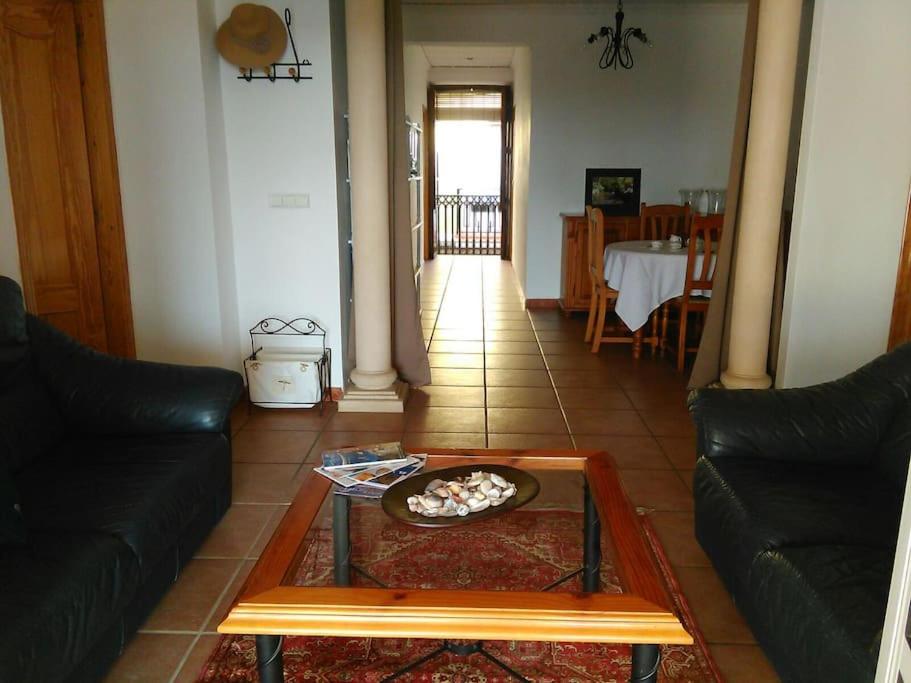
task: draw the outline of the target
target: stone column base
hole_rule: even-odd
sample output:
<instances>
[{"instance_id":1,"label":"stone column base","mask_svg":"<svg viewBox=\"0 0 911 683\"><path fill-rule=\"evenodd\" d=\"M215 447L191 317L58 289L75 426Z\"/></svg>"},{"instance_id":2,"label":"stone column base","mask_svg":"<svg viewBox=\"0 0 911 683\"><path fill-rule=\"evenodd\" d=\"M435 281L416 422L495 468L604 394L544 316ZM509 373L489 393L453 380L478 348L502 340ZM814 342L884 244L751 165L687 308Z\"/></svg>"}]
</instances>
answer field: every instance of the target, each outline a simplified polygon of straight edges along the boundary
<instances>
[{"instance_id":1,"label":"stone column base","mask_svg":"<svg viewBox=\"0 0 911 683\"><path fill-rule=\"evenodd\" d=\"M346 390L344 395L338 402L338 412L404 413L404 407L409 388L407 384L401 381L396 381L386 389L372 390L361 389L353 385Z\"/></svg>"},{"instance_id":2,"label":"stone column base","mask_svg":"<svg viewBox=\"0 0 911 683\"><path fill-rule=\"evenodd\" d=\"M737 374L729 369L723 372L720 379L724 387L728 389L765 389L770 388L772 384L772 380L770 376L766 374L751 376Z\"/></svg>"}]
</instances>

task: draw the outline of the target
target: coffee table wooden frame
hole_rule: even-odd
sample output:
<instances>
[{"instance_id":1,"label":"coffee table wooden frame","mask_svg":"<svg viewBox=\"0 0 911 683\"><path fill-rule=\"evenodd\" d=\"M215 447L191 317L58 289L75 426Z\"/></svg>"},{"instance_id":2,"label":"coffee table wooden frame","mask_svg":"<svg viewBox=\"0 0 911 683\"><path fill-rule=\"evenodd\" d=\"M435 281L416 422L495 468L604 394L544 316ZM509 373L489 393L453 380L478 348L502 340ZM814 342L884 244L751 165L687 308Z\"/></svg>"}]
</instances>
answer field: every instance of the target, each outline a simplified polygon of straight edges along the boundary
<instances>
[{"instance_id":1,"label":"coffee table wooden frame","mask_svg":"<svg viewBox=\"0 0 911 683\"><path fill-rule=\"evenodd\" d=\"M674 613L651 552L640 529L635 510L625 494L611 457L604 451L476 449L429 449L427 469L466 464L494 463L535 470L576 470L584 473L598 519L608 527L615 551L616 569L625 592L621 594L443 590L284 585L295 567L301 546L333 485L325 478L311 471L240 591L226 619L218 626L219 633L263 636L302 635L362 637L629 643L645 658L657 657L657 644L693 644L693 640ZM262 680L282 680L269 673L269 663L280 656L280 640L256 638L260 650L274 644L276 652L270 661L259 661ZM634 680L654 680L648 662L634 663ZM635 679L637 667L644 676Z\"/></svg>"}]
</instances>

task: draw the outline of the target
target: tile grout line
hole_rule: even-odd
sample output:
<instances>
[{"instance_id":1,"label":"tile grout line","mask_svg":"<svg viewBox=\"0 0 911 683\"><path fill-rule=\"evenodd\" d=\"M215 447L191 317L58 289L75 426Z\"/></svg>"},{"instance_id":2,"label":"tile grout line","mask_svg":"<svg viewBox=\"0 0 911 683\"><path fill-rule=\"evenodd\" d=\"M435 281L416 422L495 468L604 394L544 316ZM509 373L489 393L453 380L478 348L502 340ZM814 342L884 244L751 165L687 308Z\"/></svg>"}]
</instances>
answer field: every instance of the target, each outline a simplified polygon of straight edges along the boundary
<instances>
[{"instance_id":1,"label":"tile grout line","mask_svg":"<svg viewBox=\"0 0 911 683\"><path fill-rule=\"evenodd\" d=\"M551 368L543 351L543 347L538 334L538 330L529 311L526 308L526 313L534 335L536 343L544 363L550 385L556 397L558 407L561 413L572 448L577 449L575 437L570 427L563 403L552 376Z\"/></svg>"},{"instance_id":2,"label":"tile grout line","mask_svg":"<svg viewBox=\"0 0 911 683\"><path fill-rule=\"evenodd\" d=\"M486 318L485 304L486 304L485 294L484 261L481 261L481 290L480 294L481 304L481 316L482 358L482 376L484 404L484 432L485 448L489 448L489 427L488 404L487 391L488 387L487 382L487 350L486 343L487 339Z\"/></svg>"}]
</instances>

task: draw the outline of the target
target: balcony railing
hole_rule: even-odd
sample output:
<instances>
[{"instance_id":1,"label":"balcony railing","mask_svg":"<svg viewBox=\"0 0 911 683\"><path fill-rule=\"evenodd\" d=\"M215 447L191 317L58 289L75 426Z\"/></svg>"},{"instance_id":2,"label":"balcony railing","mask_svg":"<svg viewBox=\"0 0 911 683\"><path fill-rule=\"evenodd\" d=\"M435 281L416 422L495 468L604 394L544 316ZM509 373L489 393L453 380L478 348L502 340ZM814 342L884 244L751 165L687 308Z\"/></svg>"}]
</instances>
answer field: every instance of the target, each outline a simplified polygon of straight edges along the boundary
<instances>
[{"instance_id":1,"label":"balcony railing","mask_svg":"<svg viewBox=\"0 0 911 683\"><path fill-rule=\"evenodd\" d=\"M502 248L503 204L499 195L466 195L458 193L449 195L437 195L433 212L433 249L435 254L469 254L500 255Z\"/></svg>"}]
</instances>

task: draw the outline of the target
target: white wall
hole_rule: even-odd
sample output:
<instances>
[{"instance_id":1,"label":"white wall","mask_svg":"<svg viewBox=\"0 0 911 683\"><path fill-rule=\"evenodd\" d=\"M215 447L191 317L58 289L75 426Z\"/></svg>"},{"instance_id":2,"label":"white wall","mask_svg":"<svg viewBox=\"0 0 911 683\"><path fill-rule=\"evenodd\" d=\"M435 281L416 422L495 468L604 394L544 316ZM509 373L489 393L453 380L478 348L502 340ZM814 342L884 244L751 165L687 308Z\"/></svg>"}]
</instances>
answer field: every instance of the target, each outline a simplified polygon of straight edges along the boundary
<instances>
[{"instance_id":1,"label":"white wall","mask_svg":"<svg viewBox=\"0 0 911 683\"><path fill-rule=\"evenodd\" d=\"M904 0L887 0L866 4L860 14L839 0L816 0L785 298L777 383L781 386L801 386L840 377L886 350L911 174L911 91L908 68L911 63L911 4Z\"/></svg>"},{"instance_id":2,"label":"white wall","mask_svg":"<svg viewBox=\"0 0 911 683\"><path fill-rule=\"evenodd\" d=\"M17 239L10 187L2 116L0 116L0 275L10 277L21 284L21 275Z\"/></svg>"},{"instance_id":3,"label":"white wall","mask_svg":"<svg viewBox=\"0 0 911 683\"><path fill-rule=\"evenodd\" d=\"M428 76L430 67L423 50L420 45L410 44L404 44L404 80L405 102L405 114L414 122L423 126L423 110L427 103Z\"/></svg>"},{"instance_id":4,"label":"white wall","mask_svg":"<svg viewBox=\"0 0 911 683\"><path fill-rule=\"evenodd\" d=\"M635 69L603 72L596 66L603 46L588 46L586 36L613 19L614 5L603 4L479 6L405 5L405 39L414 42L457 42L525 45L531 49L532 92L526 295L531 298L557 298L560 292L561 212L583 212L586 167L642 167L644 202L679 202L678 188L726 186L746 13L745 3L637 3L626 7L627 24L644 27L655 46L634 45Z\"/></svg>"},{"instance_id":5,"label":"white wall","mask_svg":"<svg viewBox=\"0 0 911 683\"><path fill-rule=\"evenodd\" d=\"M531 50L526 47L518 47L513 58L513 93L515 110L513 158L512 247L512 261L519 286L524 297L527 277L527 238L529 177L531 146L532 91Z\"/></svg>"},{"instance_id":6,"label":"white wall","mask_svg":"<svg viewBox=\"0 0 911 683\"><path fill-rule=\"evenodd\" d=\"M261 0L281 15L285 6L291 8L294 34L300 57L311 60L313 81L247 81L237 78L238 70L221 59L221 80L234 238L239 326L235 332L247 350L249 342L248 329L264 317L274 316L286 319L302 315L315 318L328 332L327 340L336 359L342 359L339 275L338 215L329 5L329 0ZM310 194L309 209L270 208L268 195L277 193ZM216 0L218 22L227 18L236 0ZM337 362L333 369L333 387L342 385L342 364Z\"/></svg>"}]
</instances>

